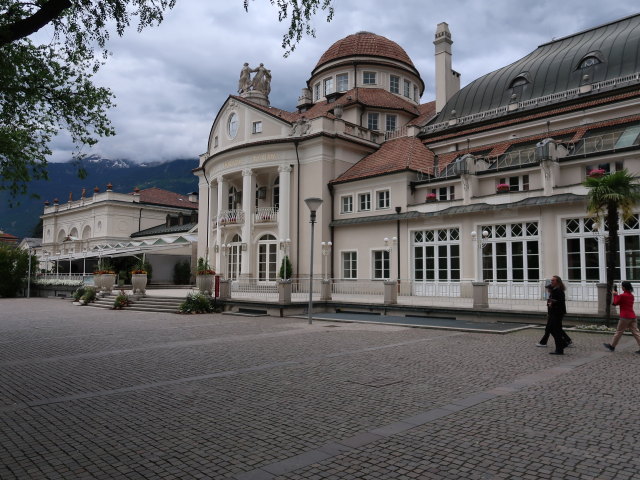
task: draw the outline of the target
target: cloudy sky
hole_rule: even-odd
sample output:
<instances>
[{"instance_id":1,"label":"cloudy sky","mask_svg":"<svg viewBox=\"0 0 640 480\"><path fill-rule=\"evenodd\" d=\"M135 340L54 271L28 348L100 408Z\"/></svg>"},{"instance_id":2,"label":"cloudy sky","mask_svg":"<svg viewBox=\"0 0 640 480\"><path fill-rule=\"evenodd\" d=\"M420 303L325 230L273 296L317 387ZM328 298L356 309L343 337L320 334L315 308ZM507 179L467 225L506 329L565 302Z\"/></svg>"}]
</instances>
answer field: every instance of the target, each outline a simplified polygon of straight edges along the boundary
<instances>
[{"instance_id":1,"label":"cloudy sky","mask_svg":"<svg viewBox=\"0 0 640 480\"><path fill-rule=\"evenodd\" d=\"M178 158L195 158L205 150L209 131L216 114L227 96L235 93L240 70L245 61L255 68L262 61L272 72L271 105L294 111L297 99L319 57L333 42L363 29L386 37L402 46L414 62L427 86L421 102L431 101L434 97L434 47L432 43L437 23L444 21L449 24L453 40L453 68L462 74L463 85L484 74L515 61L545 42L639 12L638 1L629 0L484 0L335 0L335 17L329 24L321 11L313 22L317 37L305 37L289 57L284 59L280 41L289 24L278 22L278 10L267 0L252 0L248 14L244 11L242 1L179 0L160 26L137 33L133 27L121 38L114 36L109 45L112 55L96 77L96 83L111 88L115 94L117 106L109 113L118 134L83 152L114 159L123 158L138 161L160 161ZM72 147L62 135L54 142L52 162L70 159Z\"/></svg>"}]
</instances>

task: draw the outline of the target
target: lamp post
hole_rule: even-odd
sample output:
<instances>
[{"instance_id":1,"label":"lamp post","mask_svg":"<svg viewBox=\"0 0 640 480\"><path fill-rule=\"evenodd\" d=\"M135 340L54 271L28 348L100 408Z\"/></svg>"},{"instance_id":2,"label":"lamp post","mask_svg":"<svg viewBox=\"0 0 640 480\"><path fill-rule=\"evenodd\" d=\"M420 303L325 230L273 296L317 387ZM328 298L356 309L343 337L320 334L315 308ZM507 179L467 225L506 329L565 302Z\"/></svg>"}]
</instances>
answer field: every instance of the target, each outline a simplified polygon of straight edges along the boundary
<instances>
[{"instance_id":1,"label":"lamp post","mask_svg":"<svg viewBox=\"0 0 640 480\"><path fill-rule=\"evenodd\" d=\"M323 201L321 198L311 197L304 200L310 211L311 234L310 247L310 268L309 291L308 314L308 323L312 325L312 314L313 292L313 264L314 242L314 230L316 219L316 214L317 210L321 205Z\"/></svg>"},{"instance_id":2,"label":"lamp post","mask_svg":"<svg viewBox=\"0 0 640 480\"><path fill-rule=\"evenodd\" d=\"M483 248L488 244L487 239L490 233L486 230L482 230L482 239L479 239L476 231L472 231L471 234L472 239L477 245L477 262L476 281L481 282L483 281L482 268L482 260Z\"/></svg>"},{"instance_id":3,"label":"lamp post","mask_svg":"<svg viewBox=\"0 0 640 480\"><path fill-rule=\"evenodd\" d=\"M87 250L85 247L83 250L83 277L86 276L86 258Z\"/></svg>"},{"instance_id":4,"label":"lamp post","mask_svg":"<svg viewBox=\"0 0 640 480\"><path fill-rule=\"evenodd\" d=\"M389 275L388 279L391 280L392 273L391 270L391 266L392 262L393 262L391 253L393 249L393 246L397 244L398 238L396 237L392 237L391 239L385 236L384 241L386 249L386 250L389 254L389 260L390 266L389 271ZM397 278L399 281L399 262L398 265L398 273Z\"/></svg>"},{"instance_id":5,"label":"lamp post","mask_svg":"<svg viewBox=\"0 0 640 480\"><path fill-rule=\"evenodd\" d=\"M323 242L325 241L321 242L321 243L323 259L323 277L325 281L329 279L327 264L328 257L331 251L332 246L332 242Z\"/></svg>"}]
</instances>

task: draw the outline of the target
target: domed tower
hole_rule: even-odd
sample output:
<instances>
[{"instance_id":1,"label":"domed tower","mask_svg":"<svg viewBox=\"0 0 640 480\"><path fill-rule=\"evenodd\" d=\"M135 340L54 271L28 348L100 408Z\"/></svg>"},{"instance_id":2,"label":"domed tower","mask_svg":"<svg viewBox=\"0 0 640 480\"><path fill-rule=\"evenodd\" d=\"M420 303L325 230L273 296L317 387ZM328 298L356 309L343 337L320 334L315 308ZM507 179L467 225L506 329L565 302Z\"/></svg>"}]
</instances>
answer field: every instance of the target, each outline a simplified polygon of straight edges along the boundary
<instances>
[{"instance_id":1,"label":"domed tower","mask_svg":"<svg viewBox=\"0 0 640 480\"><path fill-rule=\"evenodd\" d=\"M367 88L384 90L413 105L419 105L420 98L425 89L425 85L412 61L404 49L394 42L382 36L370 32L362 31L339 40L326 50L312 71L299 103L299 107L309 106L324 100L330 101L341 94L356 88Z\"/></svg>"}]
</instances>

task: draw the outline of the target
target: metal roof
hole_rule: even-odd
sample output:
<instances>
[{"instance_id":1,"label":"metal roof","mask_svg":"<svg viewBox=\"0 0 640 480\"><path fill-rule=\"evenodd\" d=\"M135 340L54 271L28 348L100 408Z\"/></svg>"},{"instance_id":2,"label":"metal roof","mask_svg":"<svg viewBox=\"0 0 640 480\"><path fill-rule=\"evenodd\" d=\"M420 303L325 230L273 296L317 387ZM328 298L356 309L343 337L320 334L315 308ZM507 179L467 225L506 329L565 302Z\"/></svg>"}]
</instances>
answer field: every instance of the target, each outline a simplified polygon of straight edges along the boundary
<instances>
[{"instance_id":1,"label":"metal roof","mask_svg":"<svg viewBox=\"0 0 640 480\"><path fill-rule=\"evenodd\" d=\"M163 224L133 233L129 237L133 238L154 235L159 235L169 233L173 233L188 232L196 226L197 226L197 222L192 222L187 224L179 225L175 225L168 227L164 224Z\"/></svg>"},{"instance_id":2,"label":"metal roof","mask_svg":"<svg viewBox=\"0 0 640 480\"><path fill-rule=\"evenodd\" d=\"M605 84L607 88L616 88L622 82L612 81L640 72L640 13L541 45L536 50L519 60L475 80L452 96L443 109L430 124L437 124L468 116L505 108L511 103L532 101L546 98L545 102L554 103L581 94L575 90L584 84L593 84L611 81L611 85ZM580 69L581 62L589 56L596 58L599 63ZM524 85L511 88L512 83L518 76L528 80ZM574 92L569 95L559 95L562 92ZM547 97L557 93L559 98ZM509 110L500 110L505 114Z\"/></svg>"},{"instance_id":3,"label":"metal roof","mask_svg":"<svg viewBox=\"0 0 640 480\"><path fill-rule=\"evenodd\" d=\"M468 205L464 205L454 206L441 210L430 212L409 211L404 213L371 216L334 220L329 225L334 227L339 226L393 221L397 220L414 219L462 214L478 212L488 212L522 207L539 206L555 204L563 204L584 202L587 196L568 193L549 196L531 197L516 202L495 204L479 203Z\"/></svg>"}]
</instances>

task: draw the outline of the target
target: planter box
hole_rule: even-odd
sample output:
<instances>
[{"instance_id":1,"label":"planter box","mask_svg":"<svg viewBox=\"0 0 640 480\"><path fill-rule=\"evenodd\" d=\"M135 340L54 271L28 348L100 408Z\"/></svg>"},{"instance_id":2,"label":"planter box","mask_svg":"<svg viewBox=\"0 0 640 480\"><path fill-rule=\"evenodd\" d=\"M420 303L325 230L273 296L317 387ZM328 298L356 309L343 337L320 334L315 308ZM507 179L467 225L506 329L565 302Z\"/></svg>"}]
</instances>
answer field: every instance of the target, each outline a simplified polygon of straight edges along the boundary
<instances>
[{"instance_id":1,"label":"planter box","mask_svg":"<svg viewBox=\"0 0 640 480\"><path fill-rule=\"evenodd\" d=\"M200 292L206 295L212 295L214 278L214 275L196 275L196 286Z\"/></svg>"},{"instance_id":2,"label":"planter box","mask_svg":"<svg viewBox=\"0 0 640 480\"><path fill-rule=\"evenodd\" d=\"M144 295L146 292L146 287L148 280L147 274L132 274L132 286L133 294L139 294Z\"/></svg>"}]
</instances>

